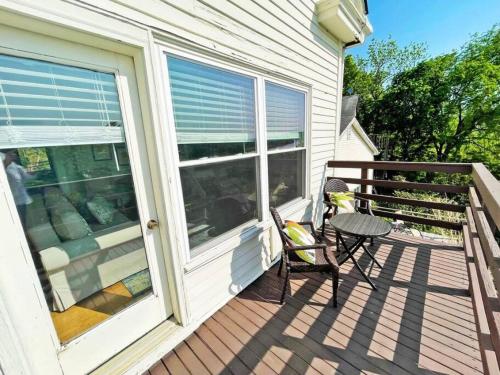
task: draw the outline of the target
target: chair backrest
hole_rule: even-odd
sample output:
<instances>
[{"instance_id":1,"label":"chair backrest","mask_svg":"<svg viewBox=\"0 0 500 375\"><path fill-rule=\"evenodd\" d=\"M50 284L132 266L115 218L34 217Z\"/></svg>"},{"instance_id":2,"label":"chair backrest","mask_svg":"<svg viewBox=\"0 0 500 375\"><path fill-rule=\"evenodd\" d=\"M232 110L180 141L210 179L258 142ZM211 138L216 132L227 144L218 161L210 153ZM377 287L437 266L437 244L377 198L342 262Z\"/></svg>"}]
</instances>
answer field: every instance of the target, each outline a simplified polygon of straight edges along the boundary
<instances>
[{"instance_id":1,"label":"chair backrest","mask_svg":"<svg viewBox=\"0 0 500 375\"><path fill-rule=\"evenodd\" d=\"M327 181L326 182L323 189L324 198L326 201L330 201L330 197L327 193L337 193L350 191L346 183L342 180L333 178Z\"/></svg>"},{"instance_id":2,"label":"chair backrest","mask_svg":"<svg viewBox=\"0 0 500 375\"><path fill-rule=\"evenodd\" d=\"M277 227L283 246L288 246L288 241L286 235L283 230L285 226L278 212L275 207L270 207L271 216L272 216L275 223Z\"/></svg>"}]
</instances>

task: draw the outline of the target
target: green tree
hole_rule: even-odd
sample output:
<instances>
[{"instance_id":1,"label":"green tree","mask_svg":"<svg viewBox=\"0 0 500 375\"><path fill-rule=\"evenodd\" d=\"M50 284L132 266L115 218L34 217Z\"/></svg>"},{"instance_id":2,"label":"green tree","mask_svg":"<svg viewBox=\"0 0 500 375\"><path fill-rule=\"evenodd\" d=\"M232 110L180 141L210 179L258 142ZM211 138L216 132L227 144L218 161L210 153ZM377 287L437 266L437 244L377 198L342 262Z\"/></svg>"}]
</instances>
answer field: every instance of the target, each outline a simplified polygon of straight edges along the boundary
<instances>
[{"instance_id":1,"label":"green tree","mask_svg":"<svg viewBox=\"0 0 500 375\"><path fill-rule=\"evenodd\" d=\"M422 45L414 44L405 48L399 48L393 40L370 43L367 59L347 57L345 68L345 94L356 94L360 95L359 122L371 133L382 133L390 135L393 145L389 159L411 161L419 160L443 162L448 161L484 161L495 175L500 175L500 162L498 157L500 150L500 92L500 27L494 26L489 32L475 35L460 51L424 60L425 50Z\"/></svg>"},{"instance_id":2,"label":"green tree","mask_svg":"<svg viewBox=\"0 0 500 375\"><path fill-rule=\"evenodd\" d=\"M363 126L371 133L378 133L383 130L380 119L384 111L380 106L380 101L384 96L387 86L391 84L393 78L399 73L416 65L426 57L426 49L424 45L420 43L413 43L405 47L401 47L397 45L396 41L390 37L386 40L377 40L373 39L368 46L367 58L358 57L354 57L350 55L346 56L344 67L344 85L343 94L348 95L355 94L360 96L358 119Z\"/></svg>"},{"instance_id":3,"label":"green tree","mask_svg":"<svg viewBox=\"0 0 500 375\"><path fill-rule=\"evenodd\" d=\"M392 139L394 146L392 150L391 158L401 160L425 160L429 158L433 147L436 153L442 154L443 143L451 134L448 124L452 121L453 111L450 99L452 87L449 77L451 71L456 61L456 54L449 54L421 62L415 67L398 74L393 80L380 102L383 113L384 130L392 134Z\"/></svg>"}]
</instances>

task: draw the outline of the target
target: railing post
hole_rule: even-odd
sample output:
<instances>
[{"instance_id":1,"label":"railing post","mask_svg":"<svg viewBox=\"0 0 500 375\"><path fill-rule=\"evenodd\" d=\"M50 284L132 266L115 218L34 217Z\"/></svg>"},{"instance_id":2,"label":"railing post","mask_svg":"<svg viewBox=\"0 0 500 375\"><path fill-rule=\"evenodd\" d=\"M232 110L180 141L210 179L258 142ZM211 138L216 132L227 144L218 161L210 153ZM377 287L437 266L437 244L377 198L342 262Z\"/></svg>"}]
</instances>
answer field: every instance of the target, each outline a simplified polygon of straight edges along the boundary
<instances>
[{"instance_id":1,"label":"railing post","mask_svg":"<svg viewBox=\"0 0 500 375\"><path fill-rule=\"evenodd\" d=\"M366 168L362 168L361 171L361 179L368 179L368 169ZM361 185L361 193L367 193L367 185Z\"/></svg>"},{"instance_id":2,"label":"railing post","mask_svg":"<svg viewBox=\"0 0 500 375\"><path fill-rule=\"evenodd\" d=\"M365 179L364 180L368 179L368 169L366 168L362 168L361 171L361 179ZM361 193L365 193L366 194L368 192L367 185L363 185L362 183L361 188ZM367 209L368 209L368 203L366 200L363 204L364 208Z\"/></svg>"}]
</instances>

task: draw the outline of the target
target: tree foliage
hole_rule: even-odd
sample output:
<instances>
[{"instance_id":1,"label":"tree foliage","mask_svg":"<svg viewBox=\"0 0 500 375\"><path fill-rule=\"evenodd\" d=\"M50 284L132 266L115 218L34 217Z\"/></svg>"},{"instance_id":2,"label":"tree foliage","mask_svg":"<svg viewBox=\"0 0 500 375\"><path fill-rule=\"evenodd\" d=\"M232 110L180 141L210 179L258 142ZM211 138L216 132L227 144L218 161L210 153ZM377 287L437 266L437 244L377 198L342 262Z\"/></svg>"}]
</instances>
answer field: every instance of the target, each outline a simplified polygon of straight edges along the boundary
<instances>
[{"instance_id":1,"label":"tree foliage","mask_svg":"<svg viewBox=\"0 0 500 375\"><path fill-rule=\"evenodd\" d=\"M388 158L392 160L417 161L478 161L486 163L495 175L500 175L500 163L498 156L500 152L500 28L496 25L486 33L474 35L468 43L459 51L431 58L426 57L425 49L420 43L401 48L391 39L384 41L372 41L369 46L367 58L355 58L348 56L345 61L344 94L356 94L360 96L359 121L368 132L376 134L385 134L390 137L392 146Z\"/></svg>"}]
</instances>

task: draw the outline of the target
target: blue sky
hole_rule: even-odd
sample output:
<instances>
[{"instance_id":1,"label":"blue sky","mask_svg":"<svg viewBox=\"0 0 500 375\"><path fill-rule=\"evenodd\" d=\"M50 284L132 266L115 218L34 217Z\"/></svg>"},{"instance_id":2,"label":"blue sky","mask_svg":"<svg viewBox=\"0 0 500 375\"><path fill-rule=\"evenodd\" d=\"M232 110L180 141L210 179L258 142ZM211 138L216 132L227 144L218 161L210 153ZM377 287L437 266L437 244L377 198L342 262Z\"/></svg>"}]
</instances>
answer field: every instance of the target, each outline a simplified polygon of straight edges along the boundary
<instances>
[{"instance_id":1,"label":"blue sky","mask_svg":"<svg viewBox=\"0 0 500 375\"><path fill-rule=\"evenodd\" d=\"M386 39L390 35L397 41L400 46L404 46L413 41L427 43L429 55L433 56L449 52L460 47L469 40L471 34L488 30L496 23L500 23L500 0L368 0L369 12L369 18L375 31L365 42L362 46L350 48L347 52L353 55L365 56L368 42L373 38Z\"/></svg>"}]
</instances>

